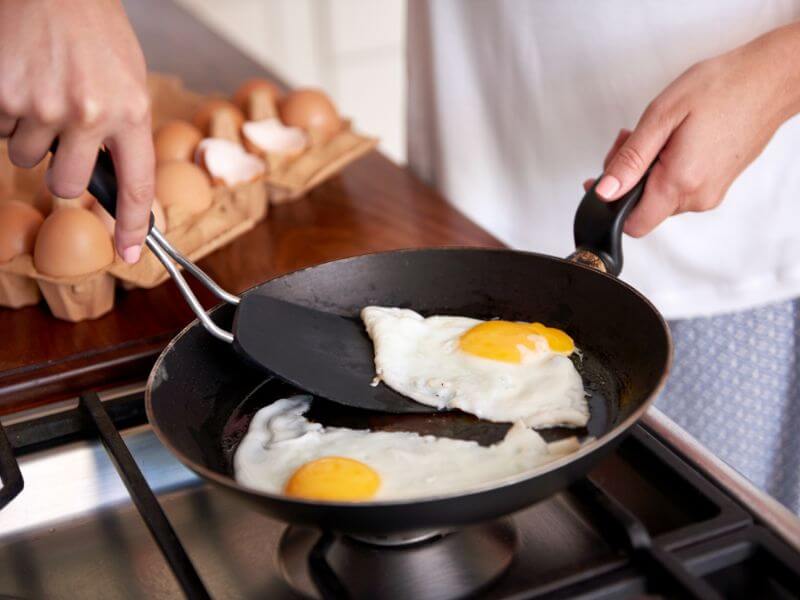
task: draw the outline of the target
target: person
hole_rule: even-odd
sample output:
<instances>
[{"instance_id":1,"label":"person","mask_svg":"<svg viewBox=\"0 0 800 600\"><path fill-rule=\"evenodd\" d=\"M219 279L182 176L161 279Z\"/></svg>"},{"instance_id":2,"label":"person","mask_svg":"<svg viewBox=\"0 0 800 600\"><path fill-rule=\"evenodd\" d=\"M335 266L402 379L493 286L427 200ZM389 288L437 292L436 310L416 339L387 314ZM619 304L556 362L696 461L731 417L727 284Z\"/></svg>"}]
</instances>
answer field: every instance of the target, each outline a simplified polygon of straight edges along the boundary
<instances>
[{"instance_id":1,"label":"person","mask_svg":"<svg viewBox=\"0 0 800 600\"><path fill-rule=\"evenodd\" d=\"M648 0L471 1L461 0L409 0L409 165L474 220L514 247L568 255L571 222L579 197L577 180L601 169L598 158L608 152L596 190L610 202L626 192L655 162L642 199L625 224L629 239L624 277L646 294L669 319L675 342L675 366L658 405L711 449L794 510L800 511L800 376L800 302L800 238L794 231L800 212L800 120L792 118L800 109L800 4L794 0L716 0L679 4ZM138 259L153 195L153 159L144 59L117 0L29 1L0 0L0 134L9 138L9 154L16 165L31 166L43 159L56 135L61 142L47 174L48 185L57 196L76 197L84 190L100 143L110 149L121 184L116 234L118 252L131 263ZM689 215L719 206L724 197L728 200L712 214Z\"/></svg>"},{"instance_id":2,"label":"person","mask_svg":"<svg viewBox=\"0 0 800 600\"><path fill-rule=\"evenodd\" d=\"M572 220L582 193L579 182L603 170L595 191L609 201L627 192L654 162L642 199L626 221L624 278L649 298L670 322L675 352L672 372L657 405L710 449L793 510L800 511L800 347L800 234L800 119L793 117L800 109L800 2L789 0L709 0L693 3L628 0L495 1L410 0L408 10L408 152L410 167L470 217L512 247L564 256L570 253Z\"/></svg>"},{"instance_id":3,"label":"person","mask_svg":"<svg viewBox=\"0 0 800 600\"><path fill-rule=\"evenodd\" d=\"M111 152L119 182L115 242L119 255L130 264L138 261L146 232L154 193L154 157L144 57L122 7L118 0L72 0L65 2L54 0L0 0L0 137L8 138L8 156L16 166L29 168L44 160L56 136L60 144L47 169L46 182L53 195L75 199L86 189L101 143Z\"/></svg>"}]
</instances>

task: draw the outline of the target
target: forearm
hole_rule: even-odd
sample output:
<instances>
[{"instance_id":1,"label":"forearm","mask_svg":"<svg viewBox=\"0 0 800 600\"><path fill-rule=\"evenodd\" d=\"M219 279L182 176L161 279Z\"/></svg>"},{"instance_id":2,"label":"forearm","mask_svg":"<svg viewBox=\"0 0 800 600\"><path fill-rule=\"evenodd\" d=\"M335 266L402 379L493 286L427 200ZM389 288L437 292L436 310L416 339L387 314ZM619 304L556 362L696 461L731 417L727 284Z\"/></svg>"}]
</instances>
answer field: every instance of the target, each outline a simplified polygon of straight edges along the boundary
<instances>
[{"instance_id":1,"label":"forearm","mask_svg":"<svg viewBox=\"0 0 800 600\"><path fill-rule=\"evenodd\" d=\"M765 97L771 105L764 107L780 124L800 112L800 20L764 34L729 53L741 59L743 73L749 73L751 81L746 84L767 86Z\"/></svg>"}]
</instances>

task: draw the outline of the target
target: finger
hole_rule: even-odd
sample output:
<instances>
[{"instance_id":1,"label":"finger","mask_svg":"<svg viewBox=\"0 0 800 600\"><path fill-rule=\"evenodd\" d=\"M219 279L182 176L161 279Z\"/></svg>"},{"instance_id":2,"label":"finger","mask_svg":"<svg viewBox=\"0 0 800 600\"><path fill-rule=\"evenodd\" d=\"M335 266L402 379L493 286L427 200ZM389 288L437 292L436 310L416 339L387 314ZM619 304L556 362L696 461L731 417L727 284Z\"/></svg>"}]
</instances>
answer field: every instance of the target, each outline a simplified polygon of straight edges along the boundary
<instances>
[{"instance_id":1,"label":"finger","mask_svg":"<svg viewBox=\"0 0 800 600\"><path fill-rule=\"evenodd\" d=\"M657 162L654 166L648 179L643 196L626 220L624 227L624 232L634 237L641 237L648 234L669 217L678 212L680 205L680 193L678 188L669 182L664 163Z\"/></svg>"},{"instance_id":2,"label":"finger","mask_svg":"<svg viewBox=\"0 0 800 600\"><path fill-rule=\"evenodd\" d=\"M8 142L8 152L11 162L18 167L29 168L36 166L46 156L57 133L55 129L50 126L43 125L32 119L24 118L19 121Z\"/></svg>"},{"instance_id":3,"label":"finger","mask_svg":"<svg viewBox=\"0 0 800 600\"><path fill-rule=\"evenodd\" d=\"M51 162L46 175L47 186L55 196L66 198L77 198L84 192L89 182L96 159L101 140L97 133L92 134L78 130L69 130L62 133L59 137L59 146Z\"/></svg>"},{"instance_id":4,"label":"finger","mask_svg":"<svg viewBox=\"0 0 800 600\"><path fill-rule=\"evenodd\" d=\"M139 125L126 130L108 140L108 146L112 154L118 181L118 197L115 232L115 244L120 255L127 263L134 263L138 261L141 251L141 246L147 233L154 194L154 179L155 163L152 139L149 125Z\"/></svg>"},{"instance_id":5,"label":"finger","mask_svg":"<svg viewBox=\"0 0 800 600\"><path fill-rule=\"evenodd\" d=\"M0 138L7 138L11 136L15 129L17 124L17 118L9 116L5 114L0 113Z\"/></svg>"},{"instance_id":6,"label":"finger","mask_svg":"<svg viewBox=\"0 0 800 600\"><path fill-rule=\"evenodd\" d=\"M592 178L590 178L586 180L582 183L585 192L588 192L590 188L594 185L596 179Z\"/></svg>"},{"instance_id":7,"label":"finger","mask_svg":"<svg viewBox=\"0 0 800 600\"><path fill-rule=\"evenodd\" d=\"M604 170L607 169L610 162L613 157L619 150L625 141L629 138L631 131L623 128L619 132L612 146L604 158L603 165Z\"/></svg>"},{"instance_id":8,"label":"finger","mask_svg":"<svg viewBox=\"0 0 800 600\"><path fill-rule=\"evenodd\" d=\"M668 140L673 130L680 124L680 120L670 115L657 114L655 109L647 109L635 129L610 160L602 178L595 189L597 195L606 200L615 200L629 191L640 179Z\"/></svg>"}]
</instances>

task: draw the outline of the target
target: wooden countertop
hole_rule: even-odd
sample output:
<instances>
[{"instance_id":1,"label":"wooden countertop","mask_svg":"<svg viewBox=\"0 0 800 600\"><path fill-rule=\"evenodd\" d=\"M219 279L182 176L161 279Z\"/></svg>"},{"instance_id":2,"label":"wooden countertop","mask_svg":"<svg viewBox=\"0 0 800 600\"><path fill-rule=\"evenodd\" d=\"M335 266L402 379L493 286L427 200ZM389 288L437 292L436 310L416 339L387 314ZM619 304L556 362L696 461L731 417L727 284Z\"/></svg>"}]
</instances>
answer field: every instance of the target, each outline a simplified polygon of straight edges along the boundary
<instances>
[{"instance_id":1,"label":"wooden countertop","mask_svg":"<svg viewBox=\"0 0 800 600\"><path fill-rule=\"evenodd\" d=\"M271 277L316 263L368 252L411 247L459 245L500 246L499 242L445 203L443 199L408 173L375 151L294 203L272 207L268 218L251 231L200 262L201 267L228 290L237 293ZM73 324L53 319L44 304L19 310L0 309L0 414L73 396L85 389L110 387L144 378L160 350L175 333L194 318L171 281L151 290L119 291L113 312L97 320ZM178 7L162 0L129 0L124 3L144 49L150 70L180 75L189 88L204 92L230 92L247 77L270 75L265 70ZM214 305L211 294L193 285L206 307Z\"/></svg>"}]
</instances>

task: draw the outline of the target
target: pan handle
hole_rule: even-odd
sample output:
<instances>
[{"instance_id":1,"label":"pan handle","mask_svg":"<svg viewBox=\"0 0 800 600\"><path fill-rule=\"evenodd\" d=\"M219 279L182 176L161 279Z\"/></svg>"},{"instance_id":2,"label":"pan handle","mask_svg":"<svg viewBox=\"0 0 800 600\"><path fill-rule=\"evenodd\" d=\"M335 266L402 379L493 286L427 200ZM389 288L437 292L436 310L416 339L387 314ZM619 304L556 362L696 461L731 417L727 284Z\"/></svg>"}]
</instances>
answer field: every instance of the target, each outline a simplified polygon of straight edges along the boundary
<instances>
[{"instance_id":1,"label":"pan handle","mask_svg":"<svg viewBox=\"0 0 800 600\"><path fill-rule=\"evenodd\" d=\"M145 243L164 266L178 287L180 292L207 331L216 338L229 343L233 342L233 334L217 326L206 312L175 263L181 266L217 297L224 302L238 306L240 298L224 290L208 275L175 248L170 243L154 223L154 217L151 211L149 230ZM116 217L117 193L117 181L111 154L101 147L88 186L89 191L112 217ZM58 146L58 138L51 145L51 152L56 153Z\"/></svg>"},{"instance_id":2,"label":"pan handle","mask_svg":"<svg viewBox=\"0 0 800 600\"><path fill-rule=\"evenodd\" d=\"M643 194L648 177L652 168L652 164L636 185L627 193L614 202L605 202L596 195L595 188L602 176L597 178L594 185L586 192L576 212L574 223L574 237L576 250L568 259L616 276L620 274L623 264L622 241L623 226L626 219Z\"/></svg>"}]
</instances>

